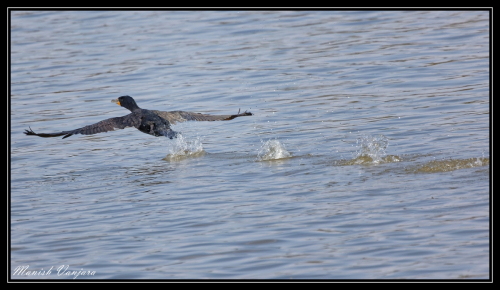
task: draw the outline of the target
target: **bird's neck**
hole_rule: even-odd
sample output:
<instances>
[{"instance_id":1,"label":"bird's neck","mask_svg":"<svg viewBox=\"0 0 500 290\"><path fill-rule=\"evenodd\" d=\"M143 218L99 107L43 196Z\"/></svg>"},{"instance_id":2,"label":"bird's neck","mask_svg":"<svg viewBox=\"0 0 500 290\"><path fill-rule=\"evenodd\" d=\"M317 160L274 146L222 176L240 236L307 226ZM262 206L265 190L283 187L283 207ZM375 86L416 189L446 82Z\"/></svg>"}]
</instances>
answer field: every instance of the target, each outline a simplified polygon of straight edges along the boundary
<instances>
[{"instance_id":1,"label":"bird's neck","mask_svg":"<svg viewBox=\"0 0 500 290\"><path fill-rule=\"evenodd\" d=\"M136 104L127 104L126 108L130 110L132 112L139 110L141 110L141 108Z\"/></svg>"}]
</instances>

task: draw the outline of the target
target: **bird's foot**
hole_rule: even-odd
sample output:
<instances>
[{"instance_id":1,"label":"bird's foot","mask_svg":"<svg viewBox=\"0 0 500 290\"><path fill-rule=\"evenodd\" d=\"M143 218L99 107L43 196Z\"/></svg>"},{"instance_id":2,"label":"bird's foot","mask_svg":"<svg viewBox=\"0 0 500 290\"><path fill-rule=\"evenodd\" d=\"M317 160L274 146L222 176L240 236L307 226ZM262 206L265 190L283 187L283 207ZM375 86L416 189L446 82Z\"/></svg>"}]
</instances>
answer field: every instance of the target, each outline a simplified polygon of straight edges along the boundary
<instances>
[{"instance_id":1,"label":"bird's foot","mask_svg":"<svg viewBox=\"0 0 500 290\"><path fill-rule=\"evenodd\" d=\"M180 133L172 130L170 129L167 130L163 130L162 129L161 134L164 136L170 139L177 138Z\"/></svg>"}]
</instances>

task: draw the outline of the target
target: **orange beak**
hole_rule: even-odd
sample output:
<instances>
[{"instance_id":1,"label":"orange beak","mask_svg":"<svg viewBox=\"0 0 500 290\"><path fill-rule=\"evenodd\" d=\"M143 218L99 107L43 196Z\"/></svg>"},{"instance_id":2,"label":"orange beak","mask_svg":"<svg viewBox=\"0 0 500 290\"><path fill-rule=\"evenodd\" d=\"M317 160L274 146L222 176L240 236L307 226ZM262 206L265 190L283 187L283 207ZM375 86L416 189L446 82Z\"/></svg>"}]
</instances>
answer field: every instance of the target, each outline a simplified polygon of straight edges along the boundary
<instances>
[{"instance_id":1,"label":"orange beak","mask_svg":"<svg viewBox=\"0 0 500 290\"><path fill-rule=\"evenodd\" d=\"M120 101L119 103L119 99L113 99L115 100L111 100L111 102L116 103L121 106Z\"/></svg>"}]
</instances>

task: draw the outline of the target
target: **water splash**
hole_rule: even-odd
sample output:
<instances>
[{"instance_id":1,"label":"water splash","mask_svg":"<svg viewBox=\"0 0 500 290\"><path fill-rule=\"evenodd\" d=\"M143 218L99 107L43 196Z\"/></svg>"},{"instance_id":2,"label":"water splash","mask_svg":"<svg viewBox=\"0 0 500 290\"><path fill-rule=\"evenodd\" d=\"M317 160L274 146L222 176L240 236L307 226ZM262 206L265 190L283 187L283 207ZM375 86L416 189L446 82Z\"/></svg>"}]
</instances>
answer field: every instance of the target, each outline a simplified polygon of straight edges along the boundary
<instances>
[{"instance_id":1,"label":"water splash","mask_svg":"<svg viewBox=\"0 0 500 290\"><path fill-rule=\"evenodd\" d=\"M381 134L374 136L367 135L357 139L356 144L357 149L354 155L354 160L358 164L373 163L377 164L383 161L386 154L385 150L387 149L389 143L388 138Z\"/></svg>"},{"instance_id":2,"label":"water splash","mask_svg":"<svg viewBox=\"0 0 500 290\"><path fill-rule=\"evenodd\" d=\"M192 140L186 140L181 133L176 132L176 138L169 142L167 146L168 153L164 160L170 161L174 160L179 160L190 157L197 157L203 155L205 152L200 137L198 137Z\"/></svg>"},{"instance_id":3,"label":"water splash","mask_svg":"<svg viewBox=\"0 0 500 290\"><path fill-rule=\"evenodd\" d=\"M292 156L286 149L285 145L278 140L276 139L271 139L265 142L261 141L262 144L257 155L257 161L275 160L279 159L288 158Z\"/></svg>"}]
</instances>

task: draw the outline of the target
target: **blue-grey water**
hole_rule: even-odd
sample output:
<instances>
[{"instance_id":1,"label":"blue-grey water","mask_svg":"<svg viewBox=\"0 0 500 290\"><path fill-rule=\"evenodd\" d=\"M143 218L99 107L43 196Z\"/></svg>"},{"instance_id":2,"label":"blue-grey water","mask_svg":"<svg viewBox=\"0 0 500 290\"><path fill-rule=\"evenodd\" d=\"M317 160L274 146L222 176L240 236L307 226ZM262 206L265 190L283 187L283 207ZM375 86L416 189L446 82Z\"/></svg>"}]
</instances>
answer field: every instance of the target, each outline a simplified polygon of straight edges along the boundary
<instances>
[{"instance_id":1,"label":"blue-grey water","mask_svg":"<svg viewBox=\"0 0 500 290\"><path fill-rule=\"evenodd\" d=\"M490 174L489 107L489 11L11 11L10 178L10 272L13 279L460 279L489 279L489 178ZM110 101L122 95L131 95L143 109L180 110L212 114L232 114L247 110L255 115L222 122L189 122L172 125L181 135L175 140L150 136L132 128L93 135L75 135L65 139L25 136L24 130L46 133L75 129L129 112Z\"/></svg>"}]
</instances>

